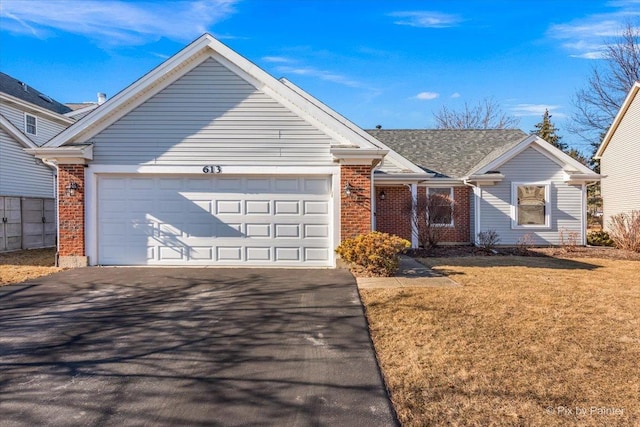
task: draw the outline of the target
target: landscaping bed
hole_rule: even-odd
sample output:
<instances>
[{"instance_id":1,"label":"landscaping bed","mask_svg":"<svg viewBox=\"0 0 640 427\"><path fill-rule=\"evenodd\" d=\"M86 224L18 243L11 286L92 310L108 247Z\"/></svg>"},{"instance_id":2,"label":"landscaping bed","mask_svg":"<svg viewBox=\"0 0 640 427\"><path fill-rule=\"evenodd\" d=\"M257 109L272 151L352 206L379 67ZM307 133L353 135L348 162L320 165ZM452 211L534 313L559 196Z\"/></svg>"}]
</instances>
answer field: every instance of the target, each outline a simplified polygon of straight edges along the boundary
<instances>
[{"instance_id":1,"label":"landscaping bed","mask_svg":"<svg viewBox=\"0 0 640 427\"><path fill-rule=\"evenodd\" d=\"M16 283L20 283L24 281L51 274L61 270L60 268L55 267L55 248L26 250L4 253L0 253L0 286Z\"/></svg>"}]
</instances>

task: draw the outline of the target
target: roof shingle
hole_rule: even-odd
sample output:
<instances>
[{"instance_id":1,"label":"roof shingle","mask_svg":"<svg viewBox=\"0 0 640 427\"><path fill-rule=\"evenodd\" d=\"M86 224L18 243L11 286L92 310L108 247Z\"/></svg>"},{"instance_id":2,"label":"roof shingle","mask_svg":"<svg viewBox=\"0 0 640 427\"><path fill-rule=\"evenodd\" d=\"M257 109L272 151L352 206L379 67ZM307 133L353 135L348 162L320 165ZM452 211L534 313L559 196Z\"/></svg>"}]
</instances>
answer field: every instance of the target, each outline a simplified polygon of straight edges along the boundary
<instances>
[{"instance_id":1,"label":"roof shingle","mask_svg":"<svg viewBox=\"0 0 640 427\"><path fill-rule=\"evenodd\" d=\"M0 91L14 97L30 103L47 110L60 114L64 114L72 110L68 107L62 104L30 86L4 73L0 72Z\"/></svg>"},{"instance_id":2,"label":"roof shingle","mask_svg":"<svg viewBox=\"0 0 640 427\"><path fill-rule=\"evenodd\" d=\"M407 159L430 173L434 172L440 177L458 178L464 176L481 165L486 164L528 136L524 131L517 129L490 129L456 130L450 129L402 130L398 129L386 130L367 130L368 133Z\"/></svg>"}]
</instances>

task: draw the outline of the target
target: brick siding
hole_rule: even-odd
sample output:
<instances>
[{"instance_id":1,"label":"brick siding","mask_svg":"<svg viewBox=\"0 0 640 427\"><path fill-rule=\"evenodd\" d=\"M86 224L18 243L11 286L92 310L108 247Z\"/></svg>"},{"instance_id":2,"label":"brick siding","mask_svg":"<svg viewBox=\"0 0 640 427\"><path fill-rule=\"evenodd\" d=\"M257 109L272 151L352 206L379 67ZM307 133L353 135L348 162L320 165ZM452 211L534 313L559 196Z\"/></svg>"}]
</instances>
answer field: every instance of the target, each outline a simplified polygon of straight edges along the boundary
<instances>
[{"instance_id":1,"label":"brick siding","mask_svg":"<svg viewBox=\"0 0 640 427\"><path fill-rule=\"evenodd\" d=\"M341 165L341 185L340 189L341 199L341 239L353 238L359 234L366 233L371 230L371 165ZM348 182L353 189L351 196L345 195L344 188Z\"/></svg>"},{"instance_id":2,"label":"brick siding","mask_svg":"<svg viewBox=\"0 0 640 427\"><path fill-rule=\"evenodd\" d=\"M85 256L85 224L84 191L85 189L84 180L85 169L84 165L69 164L60 164L58 170L58 200L59 222L59 256ZM69 195L67 189L73 181L78 185L74 195Z\"/></svg>"},{"instance_id":3,"label":"brick siding","mask_svg":"<svg viewBox=\"0 0 640 427\"><path fill-rule=\"evenodd\" d=\"M411 221L410 217L411 193L409 186L376 187L376 227L378 231L394 234L411 241ZM441 243L459 244L470 243L470 205L471 189L467 187L453 187L455 207L454 216L454 227L447 227L444 231ZM426 187L417 187L418 197L426 197ZM383 190L385 194L385 200L380 200L380 194Z\"/></svg>"}]
</instances>

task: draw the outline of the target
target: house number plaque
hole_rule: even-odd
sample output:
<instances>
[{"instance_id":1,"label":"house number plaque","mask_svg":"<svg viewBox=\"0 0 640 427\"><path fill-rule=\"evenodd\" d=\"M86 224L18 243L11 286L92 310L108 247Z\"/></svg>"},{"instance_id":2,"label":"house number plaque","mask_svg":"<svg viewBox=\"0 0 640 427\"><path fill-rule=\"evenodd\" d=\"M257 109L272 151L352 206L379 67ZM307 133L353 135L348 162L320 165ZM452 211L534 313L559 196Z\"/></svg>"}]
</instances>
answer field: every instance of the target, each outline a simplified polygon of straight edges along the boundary
<instances>
[{"instance_id":1,"label":"house number plaque","mask_svg":"<svg viewBox=\"0 0 640 427\"><path fill-rule=\"evenodd\" d=\"M222 172L222 170L221 166L217 165L207 165L202 168L203 172L209 174L218 174Z\"/></svg>"}]
</instances>

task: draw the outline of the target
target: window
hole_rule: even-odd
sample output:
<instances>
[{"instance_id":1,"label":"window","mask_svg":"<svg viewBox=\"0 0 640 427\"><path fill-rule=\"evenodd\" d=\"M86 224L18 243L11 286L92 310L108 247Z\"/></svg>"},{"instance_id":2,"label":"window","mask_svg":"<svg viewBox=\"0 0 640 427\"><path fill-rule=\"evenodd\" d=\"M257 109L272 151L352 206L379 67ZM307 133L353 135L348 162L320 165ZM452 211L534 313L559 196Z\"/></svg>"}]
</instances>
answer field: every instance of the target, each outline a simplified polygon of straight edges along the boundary
<instances>
[{"instance_id":1,"label":"window","mask_svg":"<svg viewBox=\"0 0 640 427\"><path fill-rule=\"evenodd\" d=\"M428 220L430 224L449 226L453 225L453 188L449 187L449 188L427 188L428 204Z\"/></svg>"},{"instance_id":2,"label":"window","mask_svg":"<svg viewBox=\"0 0 640 427\"><path fill-rule=\"evenodd\" d=\"M36 135L37 131L37 119L35 116L31 115L25 113L25 130L27 134Z\"/></svg>"},{"instance_id":3,"label":"window","mask_svg":"<svg viewBox=\"0 0 640 427\"><path fill-rule=\"evenodd\" d=\"M540 227L549 227L550 223L550 208L549 199L550 185L547 183L534 183L530 184L524 183L514 183L512 189L512 198L515 209L515 214L513 220L513 224L515 228Z\"/></svg>"}]
</instances>

